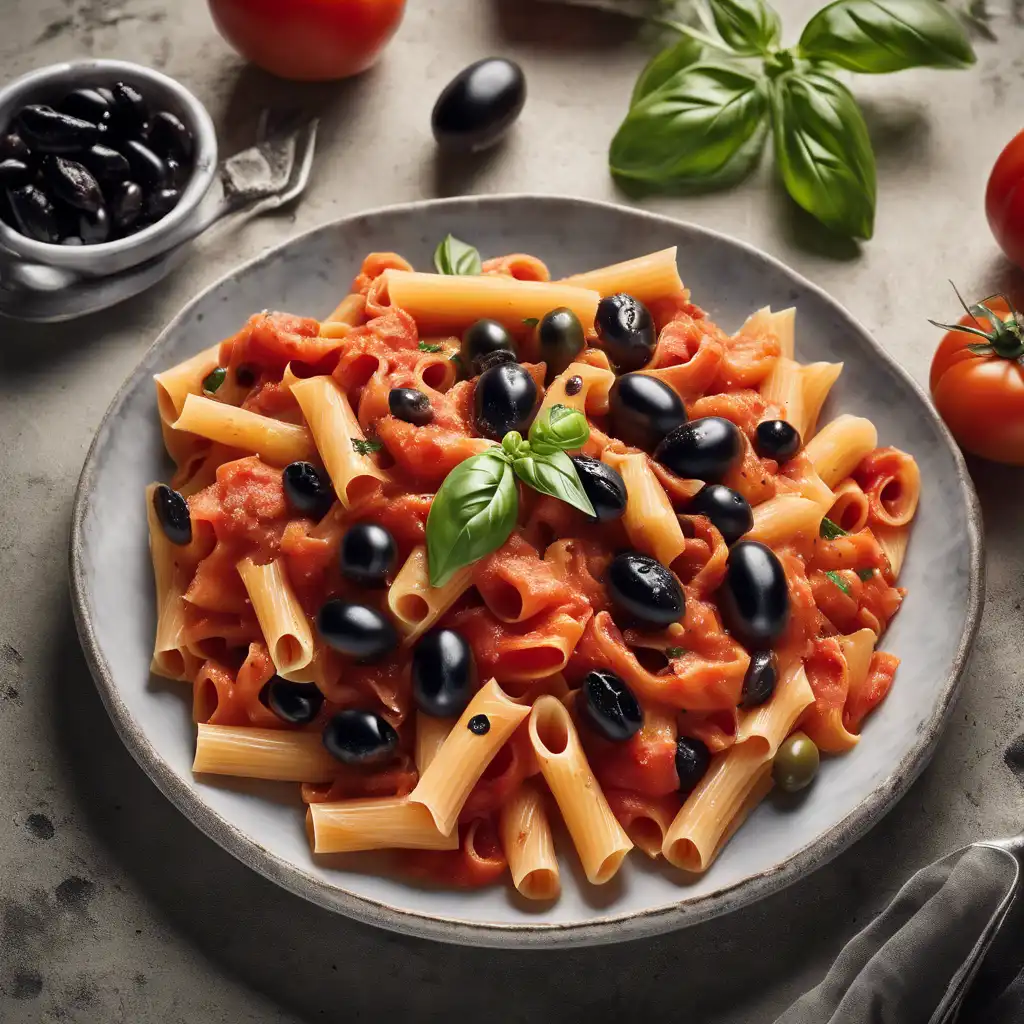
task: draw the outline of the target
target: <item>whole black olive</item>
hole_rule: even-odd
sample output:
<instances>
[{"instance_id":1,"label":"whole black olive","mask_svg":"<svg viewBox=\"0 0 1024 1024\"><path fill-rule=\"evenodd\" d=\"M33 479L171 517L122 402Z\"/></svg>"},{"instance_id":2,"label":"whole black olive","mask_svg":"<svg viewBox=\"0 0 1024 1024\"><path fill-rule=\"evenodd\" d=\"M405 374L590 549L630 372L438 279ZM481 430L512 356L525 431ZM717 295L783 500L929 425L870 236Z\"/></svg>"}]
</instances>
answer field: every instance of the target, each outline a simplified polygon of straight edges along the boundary
<instances>
[{"instance_id":1,"label":"whole black olive","mask_svg":"<svg viewBox=\"0 0 1024 1024\"><path fill-rule=\"evenodd\" d=\"M130 166L126 157L115 149L102 144L97 144L82 153L80 159L98 180L105 183L119 182L128 179L131 173Z\"/></svg>"},{"instance_id":2,"label":"whole black olive","mask_svg":"<svg viewBox=\"0 0 1024 1024\"><path fill-rule=\"evenodd\" d=\"M573 311L565 306L547 312L537 325L536 334L541 358L547 365L547 377L548 383L564 371L584 348L586 344L584 332L581 322Z\"/></svg>"},{"instance_id":3,"label":"whole black olive","mask_svg":"<svg viewBox=\"0 0 1024 1024\"><path fill-rule=\"evenodd\" d=\"M518 361L517 356L514 352L504 349L499 349L481 356L474 360L472 367L472 371L478 375L482 374L493 367L509 363L514 363Z\"/></svg>"},{"instance_id":4,"label":"whole black olive","mask_svg":"<svg viewBox=\"0 0 1024 1024\"><path fill-rule=\"evenodd\" d=\"M389 759L398 745L399 738L397 732L382 716L373 712L350 709L335 713L323 729L322 740L325 747L331 755L346 764L355 765L373 765Z\"/></svg>"},{"instance_id":5,"label":"whole black olive","mask_svg":"<svg viewBox=\"0 0 1024 1024\"><path fill-rule=\"evenodd\" d=\"M0 188L16 189L27 184L33 179L33 172L27 164L20 160L11 158L0 161Z\"/></svg>"},{"instance_id":6,"label":"whole black olive","mask_svg":"<svg viewBox=\"0 0 1024 1024\"><path fill-rule=\"evenodd\" d=\"M686 422L686 413L684 405L678 394L668 385L654 377L639 373L629 373L617 378L609 393L612 433L626 443L648 451L654 450L668 434Z\"/></svg>"},{"instance_id":7,"label":"whole black olive","mask_svg":"<svg viewBox=\"0 0 1024 1024\"><path fill-rule=\"evenodd\" d=\"M180 193L177 189L169 188L161 188L153 190L144 203L145 217L150 221L157 221L171 211L177 204L180 198Z\"/></svg>"},{"instance_id":8,"label":"whole black olive","mask_svg":"<svg viewBox=\"0 0 1024 1024\"><path fill-rule=\"evenodd\" d=\"M464 366L478 373L482 373L486 367L481 366L481 361L491 354L499 351L511 353L515 362L516 345L511 335L501 323L490 319L484 319L474 322L463 334L460 350L460 357Z\"/></svg>"},{"instance_id":9,"label":"whole black olive","mask_svg":"<svg viewBox=\"0 0 1024 1024\"><path fill-rule=\"evenodd\" d=\"M376 523L370 522L359 522L350 526L342 537L339 553L340 573L346 578L365 587L383 586L396 566L398 551L394 538L388 530Z\"/></svg>"},{"instance_id":10,"label":"whole black olive","mask_svg":"<svg viewBox=\"0 0 1024 1024\"><path fill-rule=\"evenodd\" d=\"M609 566L607 580L608 591L614 605L630 617L655 627L666 626L681 619L685 610L685 597L679 582L669 569L652 557L633 551L617 554Z\"/></svg>"},{"instance_id":11,"label":"whole black olive","mask_svg":"<svg viewBox=\"0 0 1024 1024\"><path fill-rule=\"evenodd\" d=\"M142 211L143 201L143 194L140 186L132 181L122 181L111 186L109 190L110 199L109 212L115 226L118 230L123 231L131 227L139 218Z\"/></svg>"},{"instance_id":12,"label":"whole black olive","mask_svg":"<svg viewBox=\"0 0 1024 1024\"><path fill-rule=\"evenodd\" d=\"M114 96L112 91L109 87L103 86L96 86L95 91L103 97L112 108L114 101Z\"/></svg>"},{"instance_id":13,"label":"whole black olive","mask_svg":"<svg viewBox=\"0 0 1024 1024\"><path fill-rule=\"evenodd\" d=\"M108 240L110 233L110 221L104 206L93 212L83 211L79 212L77 233L86 245L100 244Z\"/></svg>"},{"instance_id":14,"label":"whole black olive","mask_svg":"<svg viewBox=\"0 0 1024 1024\"><path fill-rule=\"evenodd\" d=\"M26 185L8 192L10 203L17 229L27 237L41 242L54 243L60 238L55 209L47 196L34 185Z\"/></svg>"},{"instance_id":15,"label":"whole black olive","mask_svg":"<svg viewBox=\"0 0 1024 1024\"><path fill-rule=\"evenodd\" d=\"M275 674L264 686L260 692L259 699L280 719L291 724L307 724L315 719L324 702L324 696L315 684L292 682Z\"/></svg>"},{"instance_id":16,"label":"whole black olive","mask_svg":"<svg viewBox=\"0 0 1024 1024\"><path fill-rule=\"evenodd\" d=\"M97 181L85 166L78 162L64 157L56 156L46 160L46 173L49 189L54 198L58 199L70 206L94 214L103 204L103 195Z\"/></svg>"},{"instance_id":17,"label":"whole black olive","mask_svg":"<svg viewBox=\"0 0 1024 1024\"><path fill-rule=\"evenodd\" d=\"M588 673L582 683L580 697L580 711L582 718L599 734L612 742L625 742L638 732L643 724L643 712L634 694L619 676L609 671L595 670Z\"/></svg>"},{"instance_id":18,"label":"whole black olive","mask_svg":"<svg viewBox=\"0 0 1024 1024\"><path fill-rule=\"evenodd\" d=\"M28 145L16 134L11 133L0 136L0 161L9 159L16 160L29 165L32 160L32 153Z\"/></svg>"},{"instance_id":19,"label":"whole black olive","mask_svg":"<svg viewBox=\"0 0 1024 1024\"><path fill-rule=\"evenodd\" d=\"M789 619L790 605L785 575L781 564L772 550L758 541L740 541L733 546L728 556L725 580L715 594L726 626L748 649L769 648L785 629Z\"/></svg>"},{"instance_id":20,"label":"whole black olive","mask_svg":"<svg viewBox=\"0 0 1024 1024\"><path fill-rule=\"evenodd\" d=\"M175 159L180 165L190 160L193 149L193 138L186 126L176 115L168 111L158 111L150 120L146 138L150 147L161 156Z\"/></svg>"},{"instance_id":21,"label":"whole black olive","mask_svg":"<svg viewBox=\"0 0 1024 1024\"><path fill-rule=\"evenodd\" d=\"M684 795L691 793L703 778L710 764L711 757L707 746L699 739L684 736L680 736L677 741L675 765L679 781L679 791Z\"/></svg>"},{"instance_id":22,"label":"whole black olive","mask_svg":"<svg viewBox=\"0 0 1024 1024\"><path fill-rule=\"evenodd\" d=\"M187 545L192 540L192 528L189 509L185 498L178 492L166 485L161 484L156 487L153 494L153 505L159 523L168 540L179 546Z\"/></svg>"},{"instance_id":23,"label":"whole black olive","mask_svg":"<svg viewBox=\"0 0 1024 1024\"><path fill-rule=\"evenodd\" d=\"M145 126L148 112L144 98L138 90L125 82L116 82L111 88L113 99L111 118L111 126L115 133L122 138L141 135Z\"/></svg>"},{"instance_id":24,"label":"whole black olive","mask_svg":"<svg viewBox=\"0 0 1024 1024\"><path fill-rule=\"evenodd\" d=\"M166 179L166 167L163 161L145 145L132 138L121 145L121 151L127 159L131 169L132 177L145 185L155 189L162 188Z\"/></svg>"},{"instance_id":25,"label":"whole black olive","mask_svg":"<svg viewBox=\"0 0 1024 1024\"><path fill-rule=\"evenodd\" d=\"M799 433L791 424L784 420L767 420L758 424L755 433L753 445L756 453L763 458L770 458L781 463L786 461L798 452L801 446L801 438Z\"/></svg>"},{"instance_id":26,"label":"whole black olive","mask_svg":"<svg viewBox=\"0 0 1024 1024\"><path fill-rule=\"evenodd\" d=\"M168 158L164 161L167 174L167 183L169 187L180 190L185 183L188 176L187 170L180 162L173 158Z\"/></svg>"},{"instance_id":27,"label":"whole black olive","mask_svg":"<svg viewBox=\"0 0 1024 1024\"><path fill-rule=\"evenodd\" d=\"M330 599L322 606L317 616L317 628L324 642L339 652L364 661L375 660L394 650L398 642L396 631L390 621L377 610L365 605L346 602L339 599Z\"/></svg>"},{"instance_id":28,"label":"whole black olive","mask_svg":"<svg viewBox=\"0 0 1024 1024\"><path fill-rule=\"evenodd\" d=\"M61 154L79 152L97 143L101 135L100 129L94 124L67 114L60 113L45 105L32 105L22 108L16 117L19 133L31 148L43 153Z\"/></svg>"},{"instance_id":29,"label":"whole black olive","mask_svg":"<svg viewBox=\"0 0 1024 1024\"><path fill-rule=\"evenodd\" d=\"M286 466L282 474L282 481L285 497L291 508L303 515L318 519L322 518L330 508L334 499L334 493L330 480L309 462L297 461Z\"/></svg>"},{"instance_id":30,"label":"whole black olive","mask_svg":"<svg viewBox=\"0 0 1024 1024\"><path fill-rule=\"evenodd\" d=\"M58 106L59 111L98 125L110 120L111 115L111 105L103 95L91 88L80 88L69 93Z\"/></svg>"},{"instance_id":31,"label":"whole black olive","mask_svg":"<svg viewBox=\"0 0 1024 1024\"><path fill-rule=\"evenodd\" d=\"M460 633L450 629L433 629L424 634L413 651L411 671L412 691L417 706L424 714L443 718L458 717L467 705L477 682L477 671L472 649Z\"/></svg>"},{"instance_id":32,"label":"whole black olive","mask_svg":"<svg viewBox=\"0 0 1024 1024\"><path fill-rule=\"evenodd\" d=\"M518 64L502 58L487 58L471 65L459 73L442 91L432 111L431 122L434 137L440 146L455 151L479 151L497 143L519 116L526 100L526 83L524 74Z\"/></svg>"},{"instance_id":33,"label":"whole black olive","mask_svg":"<svg viewBox=\"0 0 1024 1024\"><path fill-rule=\"evenodd\" d=\"M727 545L732 545L753 527L753 515L750 505L741 494L721 484L707 484L693 497L686 510L687 514L706 516L718 530Z\"/></svg>"},{"instance_id":34,"label":"whole black olive","mask_svg":"<svg viewBox=\"0 0 1024 1024\"><path fill-rule=\"evenodd\" d=\"M690 421L670 433L658 446L653 457L681 478L718 482L742 457L742 439L739 429L730 421L720 417L709 416Z\"/></svg>"},{"instance_id":35,"label":"whole black olive","mask_svg":"<svg viewBox=\"0 0 1024 1024\"><path fill-rule=\"evenodd\" d=\"M412 388L392 388L388 396L388 407L392 415L401 420L417 426L425 426L432 421L434 414L429 397L422 391Z\"/></svg>"},{"instance_id":36,"label":"whole black olive","mask_svg":"<svg viewBox=\"0 0 1024 1024\"><path fill-rule=\"evenodd\" d=\"M751 654L749 666L745 674L742 686L740 708L751 708L760 706L767 702L775 691L778 675L778 660L776 654L769 650L760 650Z\"/></svg>"},{"instance_id":37,"label":"whole black olive","mask_svg":"<svg viewBox=\"0 0 1024 1024\"><path fill-rule=\"evenodd\" d=\"M475 424L482 436L500 441L509 430L525 433L532 418L537 398L537 387L533 378L525 368L516 363L508 363L487 369L477 380L474 393Z\"/></svg>"},{"instance_id":38,"label":"whole black olive","mask_svg":"<svg viewBox=\"0 0 1024 1024\"><path fill-rule=\"evenodd\" d=\"M584 455L570 456L585 492L595 511L597 521L605 522L619 518L624 514L627 500L627 491L622 477L616 470L599 460Z\"/></svg>"},{"instance_id":39,"label":"whole black olive","mask_svg":"<svg viewBox=\"0 0 1024 1024\"><path fill-rule=\"evenodd\" d=\"M652 358L657 341L653 319L647 307L640 301L624 292L600 299L595 319L595 329L602 346L613 363L623 372L634 371L646 366Z\"/></svg>"}]
</instances>

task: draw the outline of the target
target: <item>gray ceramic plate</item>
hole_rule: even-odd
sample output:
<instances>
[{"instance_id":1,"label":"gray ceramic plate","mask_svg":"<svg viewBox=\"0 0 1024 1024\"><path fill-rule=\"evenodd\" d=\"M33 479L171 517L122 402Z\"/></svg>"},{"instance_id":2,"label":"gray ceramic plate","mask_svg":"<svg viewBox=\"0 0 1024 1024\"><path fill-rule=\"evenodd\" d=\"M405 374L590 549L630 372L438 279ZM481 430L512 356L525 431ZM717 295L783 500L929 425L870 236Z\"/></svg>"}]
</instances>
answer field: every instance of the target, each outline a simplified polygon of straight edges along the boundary
<instances>
[{"instance_id":1,"label":"gray ceramic plate","mask_svg":"<svg viewBox=\"0 0 1024 1024\"><path fill-rule=\"evenodd\" d=\"M88 453L77 494L71 540L71 581L80 636L101 696L127 748L162 791L200 828L239 859L299 895L359 919L403 932L471 944L546 946L618 941L692 924L762 898L820 866L868 830L902 795L930 757L950 711L982 607L981 517L961 456L918 387L835 301L777 261L737 241L697 227L625 208L555 197L498 196L418 203L347 218L294 239L217 281L176 316L117 394ZM873 418L882 440L914 453L922 466L923 494L902 582L911 592L883 644L903 660L893 691L865 728L864 740L851 754L825 763L818 781L797 808L782 810L770 801L758 808L705 877L688 885L636 854L612 884L595 889L581 882L572 852L563 846L564 895L553 907L529 907L503 886L468 893L424 888L356 866L316 863L309 852L295 786L228 785L192 777L193 731L184 692L148 677L155 617L142 492L147 482L167 475L150 376L237 329L252 311L270 307L319 316L334 307L368 251L395 249L421 268L430 268L433 248L449 232L474 243L487 256L522 250L539 255L559 276L677 244L682 277L714 319L731 330L760 305L797 306L797 355L804 360L844 360L846 367L825 412L853 411Z\"/></svg>"}]
</instances>

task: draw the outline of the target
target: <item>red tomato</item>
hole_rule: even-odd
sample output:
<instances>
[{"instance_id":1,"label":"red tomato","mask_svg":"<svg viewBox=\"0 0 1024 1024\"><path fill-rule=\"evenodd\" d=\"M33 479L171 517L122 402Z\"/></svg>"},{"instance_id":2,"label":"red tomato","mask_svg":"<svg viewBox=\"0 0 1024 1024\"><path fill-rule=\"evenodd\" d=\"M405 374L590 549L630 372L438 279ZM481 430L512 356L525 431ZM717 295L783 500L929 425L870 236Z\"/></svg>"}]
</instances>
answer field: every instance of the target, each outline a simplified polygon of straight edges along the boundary
<instances>
[{"instance_id":1,"label":"red tomato","mask_svg":"<svg viewBox=\"0 0 1024 1024\"><path fill-rule=\"evenodd\" d=\"M1024 131L1020 131L1006 146L995 163L988 182L985 199L986 213L992 232L1008 258L1024 269Z\"/></svg>"},{"instance_id":2,"label":"red tomato","mask_svg":"<svg viewBox=\"0 0 1024 1024\"><path fill-rule=\"evenodd\" d=\"M243 56L264 69L283 78L302 80L332 80L357 74L371 66L397 28L403 13L405 0L209 0L212 15L219 31Z\"/></svg>"}]
</instances>

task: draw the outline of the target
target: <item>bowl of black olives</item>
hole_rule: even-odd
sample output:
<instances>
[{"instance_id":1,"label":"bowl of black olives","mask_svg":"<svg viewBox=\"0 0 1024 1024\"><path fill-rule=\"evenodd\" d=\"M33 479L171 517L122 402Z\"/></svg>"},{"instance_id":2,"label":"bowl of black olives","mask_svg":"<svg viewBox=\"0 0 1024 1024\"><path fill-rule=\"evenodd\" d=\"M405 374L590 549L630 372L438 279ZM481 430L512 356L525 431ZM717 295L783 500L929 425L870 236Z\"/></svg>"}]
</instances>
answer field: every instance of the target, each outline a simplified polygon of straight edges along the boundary
<instances>
[{"instance_id":1,"label":"bowl of black olives","mask_svg":"<svg viewBox=\"0 0 1024 1024\"><path fill-rule=\"evenodd\" d=\"M75 271L87 276L102 276L131 267L165 252L183 240L215 178L217 162L217 139L210 116L198 99L177 81L144 66L113 60L90 60L49 66L22 76L0 90L0 246L27 261Z\"/></svg>"}]
</instances>

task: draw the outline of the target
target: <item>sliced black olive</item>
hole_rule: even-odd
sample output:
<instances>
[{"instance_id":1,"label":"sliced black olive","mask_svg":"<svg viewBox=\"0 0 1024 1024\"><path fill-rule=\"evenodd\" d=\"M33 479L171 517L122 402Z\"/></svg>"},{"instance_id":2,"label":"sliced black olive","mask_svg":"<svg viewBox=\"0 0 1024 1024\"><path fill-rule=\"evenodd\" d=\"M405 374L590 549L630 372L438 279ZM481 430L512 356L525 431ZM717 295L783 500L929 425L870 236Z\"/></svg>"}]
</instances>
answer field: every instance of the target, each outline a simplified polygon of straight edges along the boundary
<instances>
[{"instance_id":1,"label":"sliced black olive","mask_svg":"<svg viewBox=\"0 0 1024 1024\"><path fill-rule=\"evenodd\" d=\"M537 397L537 387L533 378L525 368L516 363L508 363L487 369L477 380L474 393L475 426L483 436L499 441L510 431L525 433L533 415Z\"/></svg>"},{"instance_id":2,"label":"sliced black olive","mask_svg":"<svg viewBox=\"0 0 1024 1024\"><path fill-rule=\"evenodd\" d=\"M26 185L8 192L16 227L25 236L41 242L54 243L59 239L59 230L54 206L46 195L34 185Z\"/></svg>"},{"instance_id":3,"label":"sliced black olive","mask_svg":"<svg viewBox=\"0 0 1024 1024\"><path fill-rule=\"evenodd\" d=\"M580 711L584 720L603 737L614 742L625 742L638 732L643 724L643 712L634 694L619 676L609 671L595 670L588 673L583 681L581 689Z\"/></svg>"},{"instance_id":4,"label":"sliced black olive","mask_svg":"<svg viewBox=\"0 0 1024 1024\"><path fill-rule=\"evenodd\" d=\"M711 757L707 746L699 739L684 736L680 736L677 741L677 746L675 758L675 765L679 781L679 790L683 795L687 795L693 791L705 775L710 764Z\"/></svg>"},{"instance_id":5,"label":"sliced black olive","mask_svg":"<svg viewBox=\"0 0 1024 1024\"><path fill-rule=\"evenodd\" d=\"M749 665L743 680L740 707L751 708L760 706L767 702L775 691L778 675L778 660L776 654L769 650L760 650L751 654Z\"/></svg>"},{"instance_id":6,"label":"sliced black olive","mask_svg":"<svg viewBox=\"0 0 1024 1024\"><path fill-rule=\"evenodd\" d=\"M685 597L679 582L669 569L652 557L633 551L617 554L610 564L607 579L608 591L614 605L631 618L653 626L666 626L682 618L685 608Z\"/></svg>"},{"instance_id":7,"label":"sliced black olive","mask_svg":"<svg viewBox=\"0 0 1024 1024\"><path fill-rule=\"evenodd\" d=\"M473 652L466 640L456 631L449 629L433 629L424 634L413 651L411 674L413 696L419 710L430 716L443 718L458 717L466 707L476 686L477 672Z\"/></svg>"},{"instance_id":8,"label":"sliced black olive","mask_svg":"<svg viewBox=\"0 0 1024 1024\"><path fill-rule=\"evenodd\" d=\"M121 153L111 147L98 143L82 153L80 159L99 181L106 183L120 182L129 178L131 171L127 158Z\"/></svg>"},{"instance_id":9,"label":"sliced black olive","mask_svg":"<svg viewBox=\"0 0 1024 1024\"><path fill-rule=\"evenodd\" d=\"M431 118L432 131L439 145L454 151L479 151L497 143L508 130L520 114L526 100L526 83L524 74L518 64L502 58L487 58L465 68L444 88L434 106Z\"/></svg>"},{"instance_id":10,"label":"sliced black olive","mask_svg":"<svg viewBox=\"0 0 1024 1024\"><path fill-rule=\"evenodd\" d=\"M193 140L191 133L180 119L170 111L159 111L151 117L146 138L149 145L157 153L166 158L172 158L180 164L188 162L192 156Z\"/></svg>"},{"instance_id":11,"label":"sliced black olive","mask_svg":"<svg viewBox=\"0 0 1024 1024\"><path fill-rule=\"evenodd\" d=\"M82 163L60 156L55 156L46 160L46 172L49 189L53 196L72 207L94 214L103 204L103 195L96 179Z\"/></svg>"},{"instance_id":12,"label":"sliced black olive","mask_svg":"<svg viewBox=\"0 0 1024 1024\"><path fill-rule=\"evenodd\" d=\"M286 500L293 509L301 514L320 519L326 514L334 500L334 493L330 480L309 462L297 461L286 466L282 474L282 483Z\"/></svg>"},{"instance_id":13,"label":"sliced black olive","mask_svg":"<svg viewBox=\"0 0 1024 1024\"><path fill-rule=\"evenodd\" d=\"M478 736L486 735L490 729L490 720L486 714L478 714L471 717L466 725L469 731Z\"/></svg>"},{"instance_id":14,"label":"sliced black olive","mask_svg":"<svg viewBox=\"0 0 1024 1024\"><path fill-rule=\"evenodd\" d=\"M515 343L510 333L501 323L490 319L483 319L475 322L463 334L460 350L460 355L463 365L477 373L482 373L486 367L481 367L480 361L491 354L499 351L511 353L515 358L516 348Z\"/></svg>"},{"instance_id":15,"label":"sliced black olive","mask_svg":"<svg viewBox=\"0 0 1024 1024\"><path fill-rule=\"evenodd\" d=\"M94 89L90 88L80 88L69 93L58 106L59 111L98 125L110 120L112 105L104 96Z\"/></svg>"},{"instance_id":16,"label":"sliced black olive","mask_svg":"<svg viewBox=\"0 0 1024 1024\"><path fill-rule=\"evenodd\" d=\"M753 515L750 505L740 493L720 484L706 484L694 497L686 508L687 514L706 516L722 535L727 545L732 545L753 527Z\"/></svg>"},{"instance_id":17,"label":"sliced black olive","mask_svg":"<svg viewBox=\"0 0 1024 1024\"><path fill-rule=\"evenodd\" d=\"M422 391L412 388L394 388L389 391L388 400L389 411L396 418L417 426L425 426L431 422L434 415L429 397Z\"/></svg>"},{"instance_id":18,"label":"sliced black olive","mask_svg":"<svg viewBox=\"0 0 1024 1024\"><path fill-rule=\"evenodd\" d=\"M780 462L785 462L798 452L801 446L801 438L799 432L791 424L784 420L770 420L759 423L755 431L754 444L755 452L763 458L769 458Z\"/></svg>"},{"instance_id":19,"label":"sliced black olive","mask_svg":"<svg viewBox=\"0 0 1024 1024\"><path fill-rule=\"evenodd\" d=\"M25 162L12 158L0 161L0 188L16 189L30 183L33 177L33 172Z\"/></svg>"},{"instance_id":20,"label":"sliced black olive","mask_svg":"<svg viewBox=\"0 0 1024 1024\"><path fill-rule=\"evenodd\" d=\"M152 188L163 188L166 178L166 167L163 161L145 145L137 140L132 139L122 143L121 150L129 162L133 178Z\"/></svg>"},{"instance_id":21,"label":"sliced black olive","mask_svg":"<svg viewBox=\"0 0 1024 1024\"><path fill-rule=\"evenodd\" d=\"M370 522L358 522L348 528L342 538L339 554L340 573L346 578L365 587L383 586L396 566L398 551L394 538L388 530L376 523Z\"/></svg>"},{"instance_id":22,"label":"sliced black olive","mask_svg":"<svg viewBox=\"0 0 1024 1024\"><path fill-rule=\"evenodd\" d=\"M739 462L742 456L742 439L739 429L730 421L721 417L709 416L690 421L671 432L658 446L653 457L677 475L687 479L697 479L716 483Z\"/></svg>"},{"instance_id":23,"label":"sliced black olive","mask_svg":"<svg viewBox=\"0 0 1024 1024\"><path fill-rule=\"evenodd\" d=\"M156 516L168 540L177 545L187 545L192 540L192 528L189 510L185 498L178 492L166 485L161 484L156 487L152 498Z\"/></svg>"},{"instance_id":24,"label":"sliced black olive","mask_svg":"<svg viewBox=\"0 0 1024 1024\"><path fill-rule=\"evenodd\" d=\"M175 207L180 199L180 193L177 189L169 188L161 188L153 190L144 203L145 217L150 221L155 221L163 217Z\"/></svg>"},{"instance_id":25,"label":"sliced black olive","mask_svg":"<svg viewBox=\"0 0 1024 1024\"><path fill-rule=\"evenodd\" d=\"M597 521L605 522L619 518L626 512L627 491L622 477L616 470L599 460L584 455L570 456L585 492L595 510Z\"/></svg>"},{"instance_id":26,"label":"sliced black olive","mask_svg":"<svg viewBox=\"0 0 1024 1024\"><path fill-rule=\"evenodd\" d=\"M622 372L635 371L647 365L652 358L657 341L653 319L647 307L634 297L624 293L604 297L599 303L595 319L595 329L602 346L615 366Z\"/></svg>"},{"instance_id":27,"label":"sliced black olive","mask_svg":"<svg viewBox=\"0 0 1024 1024\"><path fill-rule=\"evenodd\" d=\"M123 231L131 227L137 222L142 211L143 203L143 195L141 187L134 181L122 181L112 186L109 191L110 198L109 211L111 217L116 228Z\"/></svg>"},{"instance_id":28,"label":"sliced black olive","mask_svg":"<svg viewBox=\"0 0 1024 1024\"><path fill-rule=\"evenodd\" d=\"M78 218L78 228L77 232L85 244L99 244L107 241L110 235L110 221L105 208L101 208L94 212L81 211Z\"/></svg>"},{"instance_id":29,"label":"sliced black olive","mask_svg":"<svg viewBox=\"0 0 1024 1024\"><path fill-rule=\"evenodd\" d=\"M137 136L143 133L148 113L145 101L140 92L132 86L123 82L117 82L110 88L113 98L111 122L112 129L121 137Z\"/></svg>"},{"instance_id":30,"label":"sliced black olive","mask_svg":"<svg viewBox=\"0 0 1024 1024\"><path fill-rule=\"evenodd\" d=\"M725 625L748 649L766 649L781 636L789 620L790 605L785 575L781 564L772 549L757 541L740 541L731 548L727 561L726 576L716 595Z\"/></svg>"},{"instance_id":31,"label":"sliced black olive","mask_svg":"<svg viewBox=\"0 0 1024 1024\"><path fill-rule=\"evenodd\" d=\"M12 133L0 136L0 161L7 160L17 160L28 165L32 160L32 153L28 145L17 135Z\"/></svg>"},{"instance_id":32,"label":"sliced black olive","mask_svg":"<svg viewBox=\"0 0 1024 1024\"><path fill-rule=\"evenodd\" d=\"M686 412L682 400L670 386L647 374L629 373L617 378L609 393L612 430L615 436L634 446L651 452L671 432L686 422Z\"/></svg>"},{"instance_id":33,"label":"sliced black olive","mask_svg":"<svg viewBox=\"0 0 1024 1024\"><path fill-rule=\"evenodd\" d=\"M536 333L541 358L547 365L547 377L548 383L564 371L584 348L586 344L584 332L581 322L574 312L566 307L560 307L546 313L537 324Z\"/></svg>"},{"instance_id":34,"label":"sliced black olive","mask_svg":"<svg viewBox=\"0 0 1024 1024\"><path fill-rule=\"evenodd\" d=\"M335 713L323 729L322 739L324 746L333 757L346 764L355 765L371 765L390 759L398 744L399 738L394 728L381 716L373 712L350 709Z\"/></svg>"},{"instance_id":35,"label":"sliced black olive","mask_svg":"<svg viewBox=\"0 0 1024 1024\"><path fill-rule=\"evenodd\" d=\"M324 696L315 684L292 682L275 674L264 686L258 698L280 719L291 724L308 724L315 719L324 702Z\"/></svg>"},{"instance_id":36,"label":"sliced black olive","mask_svg":"<svg viewBox=\"0 0 1024 1024\"><path fill-rule=\"evenodd\" d=\"M339 599L330 599L322 606L317 617L317 628L323 640L331 647L339 652L364 661L374 660L387 654L397 646L398 640L394 627L388 619L374 608L364 605L346 602Z\"/></svg>"},{"instance_id":37,"label":"sliced black olive","mask_svg":"<svg viewBox=\"0 0 1024 1024\"><path fill-rule=\"evenodd\" d=\"M43 153L65 154L79 152L97 143L101 135L100 129L94 124L67 114L60 113L45 105L33 105L22 108L16 119L20 134L31 148Z\"/></svg>"}]
</instances>

